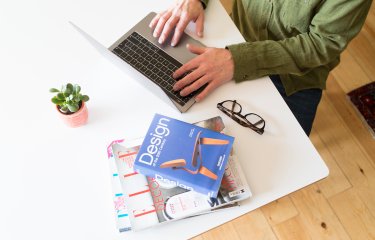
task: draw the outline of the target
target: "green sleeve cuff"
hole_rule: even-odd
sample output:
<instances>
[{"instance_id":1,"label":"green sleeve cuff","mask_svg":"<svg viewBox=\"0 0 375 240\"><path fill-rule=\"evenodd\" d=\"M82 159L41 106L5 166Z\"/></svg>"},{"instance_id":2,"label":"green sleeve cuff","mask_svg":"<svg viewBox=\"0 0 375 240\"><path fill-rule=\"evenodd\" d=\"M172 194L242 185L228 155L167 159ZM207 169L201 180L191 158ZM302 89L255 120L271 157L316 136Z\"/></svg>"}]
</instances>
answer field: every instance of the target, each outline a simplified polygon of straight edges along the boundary
<instances>
[{"instance_id":1,"label":"green sleeve cuff","mask_svg":"<svg viewBox=\"0 0 375 240\"><path fill-rule=\"evenodd\" d=\"M240 82L257 78L256 74L255 73L256 67L255 58L253 58L253 57L255 53L251 53L251 43L245 43L246 47L246 50L242 44L238 44L226 46L227 49L231 52L234 63L234 74L233 79L234 77L235 82Z\"/></svg>"},{"instance_id":2,"label":"green sleeve cuff","mask_svg":"<svg viewBox=\"0 0 375 240\"><path fill-rule=\"evenodd\" d=\"M266 41L246 42L227 46L233 57L235 69L234 70L234 80L237 82L256 79L262 77L273 74L288 74L303 75L306 69L298 65L297 62L305 62L299 59L300 54L297 46L295 48L295 44L291 44L294 48L294 52L292 53L286 50L286 44L281 41L264 40ZM293 53L297 51L297 54Z\"/></svg>"},{"instance_id":3,"label":"green sleeve cuff","mask_svg":"<svg viewBox=\"0 0 375 240\"><path fill-rule=\"evenodd\" d=\"M204 9L206 9L207 5L209 1L210 0L200 0Z\"/></svg>"}]
</instances>

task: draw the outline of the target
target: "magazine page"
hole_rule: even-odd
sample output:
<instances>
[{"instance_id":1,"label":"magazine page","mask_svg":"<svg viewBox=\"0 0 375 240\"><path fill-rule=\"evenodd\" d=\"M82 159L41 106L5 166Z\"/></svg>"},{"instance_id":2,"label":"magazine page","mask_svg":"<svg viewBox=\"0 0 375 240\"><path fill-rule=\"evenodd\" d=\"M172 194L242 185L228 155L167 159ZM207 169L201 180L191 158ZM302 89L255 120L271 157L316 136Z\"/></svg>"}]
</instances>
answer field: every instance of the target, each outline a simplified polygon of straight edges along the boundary
<instances>
[{"instance_id":1,"label":"magazine page","mask_svg":"<svg viewBox=\"0 0 375 240\"><path fill-rule=\"evenodd\" d=\"M165 181L175 182L178 186L216 198L219 190L234 139L233 137L208 129L165 116L159 114L155 114L135 161L134 165L134 169L138 172L151 177Z\"/></svg>"},{"instance_id":2,"label":"magazine page","mask_svg":"<svg viewBox=\"0 0 375 240\"><path fill-rule=\"evenodd\" d=\"M110 173L113 198L115 214L116 224L117 229L121 232L127 231L131 230L131 226L128 214L128 211L125 204L125 199L117 169L112 148L113 144L116 144L123 141L121 140L117 141L113 141L107 148L107 152L108 156Z\"/></svg>"},{"instance_id":3,"label":"magazine page","mask_svg":"<svg viewBox=\"0 0 375 240\"><path fill-rule=\"evenodd\" d=\"M142 229L159 223L156 213L156 209L154 206L151 189L149 187L146 177L135 172L133 168L134 159L139 149L139 145L130 147L125 147L118 143L112 145L112 150L119 175L120 182L122 187L130 221L133 230Z\"/></svg>"},{"instance_id":4,"label":"magazine page","mask_svg":"<svg viewBox=\"0 0 375 240\"><path fill-rule=\"evenodd\" d=\"M220 192L223 197L229 202L240 201L248 198L252 196L251 191L241 167L236 155L232 154L231 153L228 163L226 167L225 172L222 183L220 188Z\"/></svg>"}]
</instances>

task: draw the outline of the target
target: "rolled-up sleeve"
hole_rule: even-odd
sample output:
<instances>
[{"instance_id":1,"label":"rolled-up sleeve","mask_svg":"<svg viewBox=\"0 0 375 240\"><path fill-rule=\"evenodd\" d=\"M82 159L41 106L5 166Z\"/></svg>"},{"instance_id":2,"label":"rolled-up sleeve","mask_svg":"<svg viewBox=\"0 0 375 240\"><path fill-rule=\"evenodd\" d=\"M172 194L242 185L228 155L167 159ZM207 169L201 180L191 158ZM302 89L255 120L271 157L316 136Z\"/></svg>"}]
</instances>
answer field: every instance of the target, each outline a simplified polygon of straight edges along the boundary
<instances>
[{"instance_id":1,"label":"rolled-up sleeve","mask_svg":"<svg viewBox=\"0 0 375 240\"><path fill-rule=\"evenodd\" d=\"M345 49L348 44L358 33L363 25L372 2L371 0L359 0L355 1L339 0L333 1L324 1L311 21L308 31L279 41L269 40L249 42L226 46L232 54L235 66L234 76L235 82L254 79L268 75L275 74L291 74L300 76L305 74L317 67L328 64L334 60L339 58L340 53Z\"/></svg>"}]
</instances>

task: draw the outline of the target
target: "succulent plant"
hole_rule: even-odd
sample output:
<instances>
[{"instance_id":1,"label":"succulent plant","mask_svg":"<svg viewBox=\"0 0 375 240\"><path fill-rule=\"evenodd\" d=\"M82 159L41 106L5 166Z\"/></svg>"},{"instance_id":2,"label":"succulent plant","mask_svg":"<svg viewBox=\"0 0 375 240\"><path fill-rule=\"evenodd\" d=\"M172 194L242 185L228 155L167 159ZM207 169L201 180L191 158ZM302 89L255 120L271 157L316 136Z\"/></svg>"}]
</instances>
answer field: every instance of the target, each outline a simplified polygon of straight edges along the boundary
<instances>
[{"instance_id":1,"label":"succulent plant","mask_svg":"<svg viewBox=\"0 0 375 240\"><path fill-rule=\"evenodd\" d=\"M52 103L56 104L61 112L65 114L70 114L75 112L79 110L83 100L83 102L87 102L90 98L86 95L83 95L80 93L81 89L80 85L68 83L61 87L61 91L55 88L51 88L50 91L52 93L56 93L56 95L51 99Z\"/></svg>"}]
</instances>

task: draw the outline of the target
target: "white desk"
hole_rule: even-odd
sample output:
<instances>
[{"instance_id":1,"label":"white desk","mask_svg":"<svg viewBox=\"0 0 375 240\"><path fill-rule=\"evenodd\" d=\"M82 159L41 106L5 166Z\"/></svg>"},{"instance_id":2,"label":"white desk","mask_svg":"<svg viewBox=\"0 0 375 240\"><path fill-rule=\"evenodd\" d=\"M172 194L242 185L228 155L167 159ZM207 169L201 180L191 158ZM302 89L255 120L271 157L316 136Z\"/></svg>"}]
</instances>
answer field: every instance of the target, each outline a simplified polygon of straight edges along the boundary
<instances>
[{"instance_id":1,"label":"white desk","mask_svg":"<svg viewBox=\"0 0 375 240\"><path fill-rule=\"evenodd\" d=\"M33 1L2 1L0 9L0 73L1 85L0 90L0 239L147 239L184 239L194 236L290 193L327 176L328 169L269 80L265 78L238 84L231 83L221 87L204 101L193 106L187 113L182 115L147 92L104 59L68 24L69 19L78 24L107 47L150 11L159 11L169 6L171 1L155 1L139 0L135 1L117 0L102 1L82 0L51 1L37 0ZM118 234L116 230L111 193L106 147L114 139L139 137L145 132L152 117L155 112L192 122L218 115L223 117L229 133L236 137L236 150L253 192L253 197L238 208L172 223L137 233ZM88 125L77 129L66 128L58 117L50 98L49 88L58 86L69 81L80 84L83 92L91 97L88 105L90 117ZM241 42L242 38L219 3L213 0L207 8L205 37L202 41L207 45L221 47L228 43ZM227 99L236 99L243 105L244 111L256 112L266 119L266 133L261 136L250 130L243 128L216 109L216 103Z\"/></svg>"}]
</instances>

